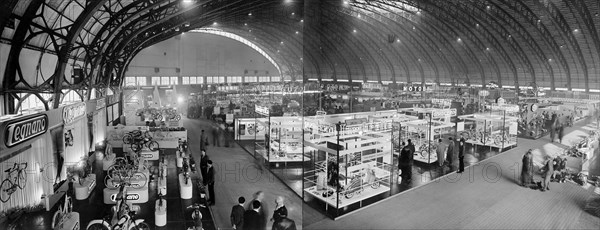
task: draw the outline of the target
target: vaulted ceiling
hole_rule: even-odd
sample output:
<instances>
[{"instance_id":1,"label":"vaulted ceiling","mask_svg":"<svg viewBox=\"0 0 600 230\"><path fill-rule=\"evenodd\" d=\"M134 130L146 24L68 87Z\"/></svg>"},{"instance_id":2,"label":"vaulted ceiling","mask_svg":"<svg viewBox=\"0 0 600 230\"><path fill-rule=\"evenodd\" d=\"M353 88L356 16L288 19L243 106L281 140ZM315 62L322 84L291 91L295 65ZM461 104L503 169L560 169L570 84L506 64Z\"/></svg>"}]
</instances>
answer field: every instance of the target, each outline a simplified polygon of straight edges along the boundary
<instances>
[{"instance_id":1,"label":"vaulted ceiling","mask_svg":"<svg viewBox=\"0 0 600 230\"><path fill-rule=\"evenodd\" d=\"M28 0L2 0L0 4L0 20L1 42L11 46L6 59L2 83L3 95L16 98L18 93L29 92L33 93L46 92L60 96L66 88L88 92L93 88L120 87L128 63L140 50L192 29L209 28L237 34L253 42L268 53L281 67L283 78L343 81L361 81L425 83L429 82L482 85L492 81L501 85L518 86L535 84L553 89L561 88L594 91L600 89L600 1L596 0L290 0L57 0L48 1ZM83 69L84 80L76 83L69 77L73 69ZM31 60L25 57L25 49L38 51L46 56ZM51 71L25 71L49 64L53 65ZM59 100L54 100L54 107L58 106Z\"/></svg>"}]
</instances>

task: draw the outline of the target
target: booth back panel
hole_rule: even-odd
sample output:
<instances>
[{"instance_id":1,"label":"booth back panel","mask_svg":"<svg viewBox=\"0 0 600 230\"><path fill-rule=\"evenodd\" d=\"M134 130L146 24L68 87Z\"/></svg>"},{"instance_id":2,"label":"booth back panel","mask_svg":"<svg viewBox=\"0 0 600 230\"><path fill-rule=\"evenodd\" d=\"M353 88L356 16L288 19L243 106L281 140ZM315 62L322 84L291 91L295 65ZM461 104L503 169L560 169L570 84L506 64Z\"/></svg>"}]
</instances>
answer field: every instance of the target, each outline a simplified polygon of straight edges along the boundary
<instances>
[{"instance_id":1,"label":"booth back panel","mask_svg":"<svg viewBox=\"0 0 600 230\"><path fill-rule=\"evenodd\" d=\"M53 192L53 185L56 174L56 166L54 162L54 158L50 147L52 139L48 132L38 138L29 145L15 146L21 150L15 152L14 156L0 163L1 183L7 179L14 183L17 171L12 172L11 178L8 178L9 174L3 171L13 168L14 164L26 163L27 167L23 171L26 176L26 181L22 189L18 188L11 194L7 202L0 202L0 213L11 210L16 208L29 207L40 205L42 200L41 198L43 194L49 194Z\"/></svg>"}]
</instances>

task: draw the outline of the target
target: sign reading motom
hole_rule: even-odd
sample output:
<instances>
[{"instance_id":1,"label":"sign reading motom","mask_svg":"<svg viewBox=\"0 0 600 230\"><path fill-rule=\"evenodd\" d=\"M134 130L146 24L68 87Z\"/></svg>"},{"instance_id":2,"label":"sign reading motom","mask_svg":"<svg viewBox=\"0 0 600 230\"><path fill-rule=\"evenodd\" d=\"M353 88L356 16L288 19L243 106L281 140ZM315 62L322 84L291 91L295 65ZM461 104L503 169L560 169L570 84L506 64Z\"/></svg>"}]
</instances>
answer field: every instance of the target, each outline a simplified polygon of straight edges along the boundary
<instances>
[{"instance_id":1,"label":"sign reading motom","mask_svg":"<svg viewBox=\"0 0 600 230\"><path fill-rule=\"evenodd\" d=\"M63 108L63 123L68 124L72 122L76 119L82 116L85 116L86 112L86 104L84 103L77 103L79 104L71 105L67 106Z\"/></svg>"},{"instance_id":2,"label":"sign reading motom","mask_svg":"<svg viewBox=\"0 0 600 230\"><path fill-rule=\"evenodd\" d=\"M43 114L37 116L31 117L23 120L19 120L8 123L5 130L5 145L9 148L43 134L47 131L48 127L48 120L47 115Z\"/></svg>"}]
</instances>

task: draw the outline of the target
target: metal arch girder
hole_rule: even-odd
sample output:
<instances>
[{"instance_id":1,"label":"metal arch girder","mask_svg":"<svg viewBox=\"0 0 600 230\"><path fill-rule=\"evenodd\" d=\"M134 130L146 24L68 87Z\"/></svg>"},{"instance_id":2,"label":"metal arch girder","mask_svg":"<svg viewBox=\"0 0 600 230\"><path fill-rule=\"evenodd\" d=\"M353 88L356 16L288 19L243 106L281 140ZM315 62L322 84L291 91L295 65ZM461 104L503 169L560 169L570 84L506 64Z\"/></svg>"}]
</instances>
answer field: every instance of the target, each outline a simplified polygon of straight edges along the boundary
<instances>
[{"instance_id":1,"label":"metal arch girder","mask_svg":"<svg viewBox=\"0 0 600 230\"><path fill-rule=\"evenodd\" d=\"M422 37L427 38L426 43L432 47L436 55L438 55L447 67L449 71L452 71L451 66L447 60L444 54L441 53L439 48L435 42L428 34L423 32L420 27L418 31ZM401 30L408 31L407 29L404 29L403 25L397 21L389 17L378 12L375 12L369 9L364 9L380 16L381 19L385 19L398 26ZM416 43L418 44L410 47L418 47L419 52L425 54L427 59L429 63L435 64L435 63L427 51L422 47L420 43ZM400 20L406 23L412 24L416 26L415 21L400 16L394 18ZM411 32L407 32L408 39L404 39L402 40L412 42L417 40ZM384 7L377 5L374 7L379 7L379 9L386 11L392 15L396 15ZM436 65L434 71L436 74L438 82L439 80L439 71ZM371 17L375 20L387 25L388 24L380 20L375 18L371 15L367 14L368 17ZM438 36L437 35L438 39L446 41L446 38L442 36ZM424 74L423 70L420 70L423 76L421 81L425 82L423 73ZM415 62L419 65L421 65L421 62ZM408 53L412 55L410 49ZM418 58L412 57L416 60ZM388 7L394 7L393 5ZM455 49L452 46L451 49ZM463 60L459 59L461 61Z\"/></svg>"},{"instance_id":2,"label":"metal arch girder","mask_svg":"<svg viewBox=\"0 0 600 230\"><path fill-rule=\"evenodd\" d=\"M262 39L265 40L269 38L269 35L272 35L278 39L273 41L273 43L278 43L278 41L290 41L285 37L292 37L294 40L294 42L288 42L295 48L294 51L297 51L302 54L302 57L304 57L305 53L303 48L306 48L306 43L299 41L293 36L284 36L285 32L278 30L284 28L283 26L279 27L278 28L276 24L268 22L270 20L264 20L259 23L262 25L269 25L268 27L262 26L257 30L256 28L252 30L260 34L261 34ZM315 57L311 54L309 54L308 60L304 60L313 64L318 75L320 79L321 73L320 66ZM290 34L294 34L294 31L286 31ZM331 64L331 60L327 59L325 60ZM305 44L299 46L296 44ZM289 29L289 23L287 27ZM265 33L262 32L264 29ZM283 23L282 21L278 23ZM292 52L295 54L297 52Z\"/></svg>"},{"instance_id":3,"label":"metal arch girder","mask_svg":"<svg viewBox=\"0 0 600 230\"><path fill-rule=\"evenodd\" d=\"M270 32L271 32L275 33L275 37L279 37L277 38L279 39L273 40L273 44L278 44L278 41L286 40L284 35L281 35L280 31L274 28L277 28L275 24L263 21L259 22L263 25L265 24L269 24L269 27L261 26L261 28L257 30L256 28L252 30L256 31L260 34L261 40L265 40L269 39L269 35L268 32L264 33L261 31L266 29L264 28L268 28ZM295 46L293 47L298 47L298 49L294 49L303 56L299 56L296 52L292 52L295 56L304 58L305 53L303 48L306 48L306 43L296 42L289 42ZM319 63L315 60L317 60L312 54L308 54L309 57L305 61L312 63L319 77L321 76L320 67ZM295 44L305 44L300 47L296 46ZM331 60L326 59L330 64ZM299 58L295 60L300 60L300 58ZM294 32L289 32L292 33Z\"/></svg>"},{"instance_id":4,"label":"metal arch girder","mask_svg":"<svg viewBox=\"0 0 600 230\"><path fill-rule=\"evenodd\" d=\"M19 24L14 32L11 47L8 58L6 62L6 67L3 79L3 93L8 89L14 88L20 81L24 81L22 77L17 81L17 71L20 71L19 66L20 61L19 60L20 53L24 45L24 39L31 23L36 14L37 11L42 4L42 1L33 1L27 8L23 16L23 20L20 20ZM9 95L4 97L5 101L5 114L15 114L14 96Z\"/></svg>"},{"instance_id":5,"label":"metal arch girder","mask_svg":"<svg viewBox=\"0 0 600 230\"><path fill-rule=\"evenodd\" d=\"M366 61L372 62L372 66L369 67L374 68L375 68L376 73L374 74L380 75L380 72L379 67L375 60L370 53L371 52L368 52L363 44L353 40L359 40L357 39L350 39L349 42L351 42L355 45L353 47L357 48L360 52L368 57ZM332 30L333 33L342 34L352 34L352 31L343 31L341 27L333 27ZM333 22L336 20L332 20L332 17L329 17L329 14L325 14L324 17ZM364 77L363 75L363 81L368 81L366 73ZM340 17L339 12L332 12L338 14ZM361 65L364 65L362 61L361 60ZM350 50L354 51L354 48Z\"/></svg>"},{"instance_id":6,"label":"metal arch girder","mask_svg":"<svg viewBox=\"0 0 600 230\"><path fill-rule=\"evenodd\" d=\"M412 6L414 6L436 16L435 19L439 22L447 26L447 28L443 26L435 26L436 30L446 29L445 33L446 32L450 34L458 35L460 34L451 28L457 28L458 31L463 33L472 43L469 43L469 46L463 44L464 50L468 57L472 59L479 71L481 75L481 80L484 85L486 80L485 76L485 72L477 56L470 47L473 44L479 46L479 50L483 50L483 46L481 41L459 20L456 18L455 14L450 13L446 10L449 10L449 5L447 5L444 7L433 4L428 5L426 4L416 4ZM445 1L441 4L450 4ZM430 25L434 25L432 22ZM451 21L452 23L448 22Z\"/></svg>"},{"instance_id":7,"label":"metal arch girder","mask_svg":"<svg viewBox=\"0 0 600 230\"><path fill-rule=\"evenodd\" d=\"M493 32L489 30L487 26L481 26L477 29L485 31L478 33L496 50L497 50L500 56L504 61L513 75L516 86L518 86L518 80L517 69L513 61L508 53L504 47L493 34ZM499 33L502 33L503 27L497 27L498 22L495 18L489 17L479 8L475 6L472 11L470 11L469 17L463 18L465 19L461 21L466 21L472 24L482 24L480 25L488 24ZM497 70L498 75L500 75L500 68L496 61L494 65ZM500 76L498 76L498 81L502 86L502 80ZM494 22L484 21L489 20ZM486 56L490 55L487 52ZM512 47L514 51L516 48ZM526 58L524 61L528 61Z\"/></svg>"},{"instance_id":8,"label":"metal arch girder","mask_svg":"<svg viewBox=\"0 0 600 230\"><path fill-rule=\"evenodd\" d=\"M551 84L554 84L554 72L551 66L548 64L546 55L532 36L530 32L526 30L522 24L514 17L505 10L501 8L498 4L493 3L496 7L496 8L501 10L500 18L508 25L512 25L511 29L516 30L524 39L527 45L533 49L536 56L540 59L540 63L547 69L550 74L551 80ZM503 2L503 6L504 5L511 7L511 9L515 10L519 12L529 12L526 14L530 16L524 15L524 18L531 20L534 14L532 12L526 5L521 2L513 2L515 5L520 3L521 9L516 6ZM558 58L563 66L569 73L568 67L564 58L559 52L558 54ZM536 75L534 71L530 71L531 73L532 79L535 83L536 79ZM514 39L509 39L509 43L520 44ZM552 42L547 41L550 47L554 47ZM504 17L507 17L515 23L512 23ZM517 54L524 55L522 50L521 52ZM529 21L532 23L534 21Z\"/></svg>"},{"instance_id":9,"label":"metal arch girder","mask_svg":"<svg viewBox=\"0 0 600 230\"><path fill-rule=\"evenodd\" d=\"M598 34L598 31L595 29L593 20L591 15L588 9L582 1L583 0L577 0L573 1L566 1L567 4L574 4L573 8L575 8L582 18L583 21L592 38L592 42L593 42L596 48L596 52L599 56L600 54L600 38ZM586 78L586 82L585 87L586 92L589 92L590 88L589 83L589 79ZM586 72L587 74L587 69Z\"/></svg>"},{"instance_id":10,"label":"metal arch girder","mask_svg":"<svg viewBox=\"0 0 600 230\"><path fill-rule=\"evenodd\" d=\"M375 46L375 52L379 54L375 56L380 58L386 64L392 75L391 77L394 78L396 77L394 66L390 60L386 55L383 55L383 50L379 44L381 44L375 41L378 41L371 36L370 37L370 33L366 33L365 36L370 40L374 42L368 42L368 43L371 47ZM373 26L375 26L373 22L367 20L367 18L370 18L377 23L378 22L381 24L386 24L377 20L373 18L369 17L365 18L361 18L361 21L364 21L365 24L369 24ZM353 13L357 13L354 11L347 12L340 10L339 13L349 15L347 16L353 17ZM378 66L377 78L378 82L382 82L381 74L381 70ZM370 29L370 25L360 29L363 31L367 30L363 28L368 28L368 30L373 31Z\"/></svg>"},{"instance_id":11,"label":"metal arch girder","mask_svg":"<svg viewBox=\"0 0 600 230\"><path fill-rule=\"evenodd\" d=\"M400 23L389 17L390 16L394 16L395 19L401 20L407 23L415 23L409 13L404 13L401 15L396 14L395 12L391 12L386 8L381 6L382 3L376 2L359 3L359 1L354 1L351 5L362 10L371 12L380 16L380 18L385 18L387 19L396 25L401 29L404 30ZM410 69L402 57L396 49L392 49L396 55L403 66L405 71L407 82L411 81ZM388 16L375 12L370 9L365 8L364 5L368 5L374 7L387 11L389 15ZM413 62L417 65L418 69L422 76L422 79L424 79L424 71L421 63L417 61L418 62ZM377 19L370 14L366 14L367 16L372 18L382 24L389 25L389 24ZM416 41L410 33L406 33L411 39L402 39L405 41L410 41L408 42ZM412 60L417 60L418 58L414 56L413 52L408 48L408 54L412 56ZM343 10L354 11L349 9L343 8ZM397 81L394 75L394 83ZM419 43L418 47L422 48ZM387 30L391 32L391 28ZM410 47L416 47L415 45ZM394 6L389 5L393 8ZM391 5L396 5L395 3Z\"/></svg>"},{"instance_id":12,"label":"metal arch girder","mask_svg":"<svg viewBox=\"0 0 600 230\"><path fill-rule=\"evenodd\" d=\"M359 58L361 65L366 65L363 63L367 61L372 64L367 66L373 71L374 69L375 73L374 74L379 78L377 82L381 82L380 78L381 76L381 71L379 65L376 58L369 52L366 46L357 38L352 38L347 40L352 43L354 48L356 48L358 52L360 52ZM354 31L347 30L343 30L346 28L340 27L333 27L331 31L339 31L338 34L352 34ZM326 14L323 16L333 22L337 22L334 17L330 17L330 14ZM340 18L342 18L343 13L339 11L330 11L335 14ZM369 80L366 74L363 78L365 82ZM372 46L373 42L367 42L368 46ZM367 56L366 60L361 60L362 56ZM370 36L364 35L370 40L372 40ZM359 36L362 36L362 32ZM353 51L356 49L350 49Z\"/></svg>"},{"instance_id":13,"label":"metal arch girder","mask_svg":"<svg viewBox=\"0 0 600 230\"><path fill-rule=\"evenodd\" d=\"M586 62L578 42L577 42L568 23L565 19L563 15L558 8L553 2L549 2L550 9L543 7L551 16L555 23L560 28L563 35L567 38L566 40L570 43L570 47L572 47L577 55L579 60L579 64L582 66L582 70L584 74L584 78L586 89L586 91L589 91L589 75ZM566 69L568 78L568 90L572 90L572 81L569 69L567 65ZM596 47L598 47L598 39L597 34L595 40ZM574 7L578 9L581 7Z\"/></svg>"},{"instance_id":14,"label":"metal arch girder","mask_svg":"<svg viewBox=\"0 0 600 230\"><path fill-rule=\"evenodd\" d=\"M473 33L470 28L462 24L462 29L470 32L468 36L471 36L471 39L477 43L479 49L483 52L485 57L492 62L496 71L497 83L502 85L502 81L500 68L498 64L486 50L483 40L487 41L490 44L497 50L501 57L506 63L512 72L513 73L514 81L517 82L517 69L504 48L492 34L494 34L485 26L478 26L477 29L485 32ZM490 17L476 5L474 7L471 3L471 9L467 9L465 8L468 4L463 3L463 5L454 4L455 9L463 11L465 13L457 14L456 19L462 23L468 23L471 25L495 24L485 20L490 20L497 23L496 19ZM481 35L482 39L477 34ZM481 2L477 3L481 5Z\"/></svg>"},{"instance_id":15,"label":"metal arch girder","mask_svg":"<svg viewBox=\"0 0 600 230\"><path fill-rule=\"evenodd\" d=\"M18 0L5 0L0 2L0 34L3 34L3 31L7 24L8 23L10 22L10 18L13 10L16 6L18 2Z\"/></svg>"},{"instance_id":16,"label":"metal arch girder","mask_svg":"<svg viewBox=\"0 0 600 230\"><path fill-rule=\"evenodd\" d=\"M107 0L97 0L99 1L88 2L88 3L83 11L72 25L68 33L67 38L65 42L61 48L59 52L56 70L53 75L53 79L55 98L53 102L53 108L58 108L60 104L60 97L62 93L62 83L64 79L64 75L66 66L69 59L69 56L72 50L75 40L87 21L91 18L97 9L103 5Z\"/></svg>"}]
</instances>

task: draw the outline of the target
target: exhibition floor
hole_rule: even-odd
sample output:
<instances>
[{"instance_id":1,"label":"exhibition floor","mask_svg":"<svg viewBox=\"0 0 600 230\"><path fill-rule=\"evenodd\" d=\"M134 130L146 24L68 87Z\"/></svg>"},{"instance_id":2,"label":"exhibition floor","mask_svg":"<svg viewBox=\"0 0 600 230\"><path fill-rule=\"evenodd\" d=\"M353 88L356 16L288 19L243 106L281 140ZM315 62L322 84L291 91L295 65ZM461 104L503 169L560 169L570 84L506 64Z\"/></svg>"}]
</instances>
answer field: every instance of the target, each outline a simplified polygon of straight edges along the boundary
<instances>
[{"instance_id":1,"label":"exhibition floor","mask_svg":"<svg viewBox=\"0 0 600 230\"><path fill-rule=\"evenodd\" d=\"M277 196L282 196L285 200L285 204L288 210L289 218L295 221L297 228L302 228L303 223L313 223L321 220L327 218L316 210L304 205L303 200L285 185L272 173L268 170L264 168L260 162L256 160L237 144L233 144L228 147L218 147L214 146L212 135L212 129L216 127L212 122L204 119L199 120L189 119L183 119L184 125L188 131L190 147L195 159L199 159L199 141L195 141L194 138L199 140L202 129L209 137L210 144L207 149L207 154L212 161L215 168L215 181L216 204L210 207L214 216L216 228L227 229L231 228L230 223L230 219L231 207L237 204L237 200L239 196L244 196L248 202L253 199L253 194L258 191L263 191L265 194L265 202L270 216L275 206L275 200Z\"/></svg>"},{"instance_id":2,"label":"exhibition floor","mask_svg":"<svg viewBox=\"0 0 600 230\"><path fill-rule=\"evenodd\" d=\"M305 229L476 229L599 229L600 219L582 211L586 201L590 196L598 196L590 188L586 189L574 183L550 183L551 190L544 192L518 186L519 167L523 154L530 148L538 148L554 157L554 150L563 144L549 143L549 136L537 140L519 139L519 146L496 156L470 166L461 174L452 173L432 182L405 192L399 195L336 220L326 219L306 225ZM583 121L565 130L566 135L562 143L569 144L573 141L578 140L596 124L585 125ZM541 164L542 154L534 156L536 166ZM535 175L535 180L540 181L540 175Z\"/></svg>"}]
</instances>

